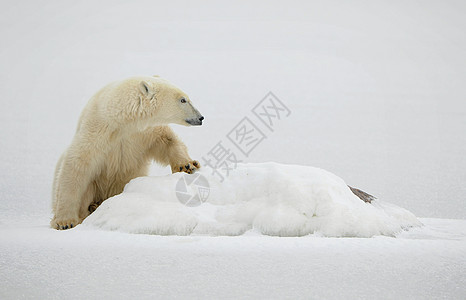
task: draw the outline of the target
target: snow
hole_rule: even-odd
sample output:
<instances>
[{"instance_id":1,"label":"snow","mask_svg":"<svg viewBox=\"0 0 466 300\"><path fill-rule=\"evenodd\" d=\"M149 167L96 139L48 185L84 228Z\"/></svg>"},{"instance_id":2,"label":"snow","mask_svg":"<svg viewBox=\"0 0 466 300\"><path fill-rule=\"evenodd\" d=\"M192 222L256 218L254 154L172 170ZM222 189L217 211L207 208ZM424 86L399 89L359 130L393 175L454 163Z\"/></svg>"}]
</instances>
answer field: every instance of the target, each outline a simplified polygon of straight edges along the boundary
<instances>
[{"instance_id":1,"label":"snow","mask_svg":"<svg viewBox=\"0 0 466 300\"><path fill-rule=\"evenodd\" d=\"M294 237L276 237L252 235L234 237L184 236L161 236L93 230L79 230L57 231L49 229L46 220L11 226L0 226L0 298L5 299L85 299L132 298L139 299L170 298L191 299L195 298L222 299L248 298L287 299L305 298L326 299L463 299L466 291L464 254L466 250L466 220L428 219L422 218L423 226L403 233L395 238L390 237L360 238L324 238L316 236Z\"/></svg>"},{"instance_id":2,"label":"snow","mask_svg":"<svg viewBox=\"0 0 466 300\"><path fill-rule=\"evenodd\" d=\"M179 0L156 3L152 1L3 1L0 5L0 102L0 299L121 298L198 298L465 299L466 173L466 103L466 34L465 1L250 1L246 3L219 1L196 2ZM375 195L386 206L373 208L393 215L401 206L416 215L423 226L400 231L394 237L377 235L371 238L329 238L321 232L300 237L278 237L259 234L260 228L250 229L240 236L163 236L103 230L84 226L61 232L49 229L51 188L55 163L73 136L80 112L94 92L109 82L131 76L159 74L184 89L206 119L199 128L172 127L187 145L193 159L201 161L219 140L240 156L225 136L245 115L256 121L250 110L271 90L292 112L271 130L260 126L267 138L248 155L238 158L247 163L275 162L318 167L338 175L350 185ZM182 213L189 209L204 211L200 222L218 226L218 234L239 234L241 227L222 227L217 212L226 207L207 203L194 207L183 207ZM156 177L137 180L160 180L171 171L154 165L150 174ZM153 205L152 192L144 185L145 204Z\"/></svg>"},{"instance_id":3,"label":"snow","mask_svg":"<svg viewBox=\"0 0 466 300\"><path fill-rule=\"evenodd\" d=\"M132 233L140 233L162 235L241 235L250 231L273 236L302 236L315 233L327 237L371 237L377 235L395 236L404 229L422 225L413 214L403 209L377 199L371 204L366 203L353 194L342 179L322 169L303 166L271 163L239 164L230 171L226 178L219 177L213 169L206 167L191 175L180 173L155 177L142 177L132 180L125 188L124 192L107 200L90 216L84 222L85 226Z\"/></svg>"}]
</instances>

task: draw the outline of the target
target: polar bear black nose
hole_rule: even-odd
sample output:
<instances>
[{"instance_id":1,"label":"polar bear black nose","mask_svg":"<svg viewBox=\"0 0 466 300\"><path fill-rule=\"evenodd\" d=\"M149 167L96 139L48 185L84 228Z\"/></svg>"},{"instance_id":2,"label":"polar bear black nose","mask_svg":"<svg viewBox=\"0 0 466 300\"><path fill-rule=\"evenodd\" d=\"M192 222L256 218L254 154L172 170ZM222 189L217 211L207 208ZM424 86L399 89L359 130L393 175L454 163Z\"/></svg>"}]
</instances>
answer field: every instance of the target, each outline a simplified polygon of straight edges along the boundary
<instances>
[{"instance_id":1,"label":"polar bear black nose","mask_svg":"<svg viewBox=\"0 0 466 300\"><path fill-rule=\"evenodd\" d=\"M204 119L204 117L202 115L199 119L199 121L203 121Z\"/></svg>"}]
</instances>

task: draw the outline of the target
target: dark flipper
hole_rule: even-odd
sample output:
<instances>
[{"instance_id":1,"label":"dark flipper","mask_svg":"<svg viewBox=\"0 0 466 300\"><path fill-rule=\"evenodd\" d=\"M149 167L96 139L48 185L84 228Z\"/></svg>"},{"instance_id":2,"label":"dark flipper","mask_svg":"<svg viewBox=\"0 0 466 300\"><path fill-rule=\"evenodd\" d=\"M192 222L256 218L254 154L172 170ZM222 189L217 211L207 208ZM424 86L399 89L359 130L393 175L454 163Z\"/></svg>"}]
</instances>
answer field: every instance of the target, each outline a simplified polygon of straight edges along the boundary
<instances>
[{"instance_id":1,"label":"dark flipper","mask_svg":"<svg viewBox=\"0 0 466 300\"><path fill-rule=\"evenodd\" d=\"M361 190L354 188L350 186L348 186L354 194L360 198L362 200L367 203L371 203L373 200L377 199L377 198Z\"/></svg>"}]
</instances>

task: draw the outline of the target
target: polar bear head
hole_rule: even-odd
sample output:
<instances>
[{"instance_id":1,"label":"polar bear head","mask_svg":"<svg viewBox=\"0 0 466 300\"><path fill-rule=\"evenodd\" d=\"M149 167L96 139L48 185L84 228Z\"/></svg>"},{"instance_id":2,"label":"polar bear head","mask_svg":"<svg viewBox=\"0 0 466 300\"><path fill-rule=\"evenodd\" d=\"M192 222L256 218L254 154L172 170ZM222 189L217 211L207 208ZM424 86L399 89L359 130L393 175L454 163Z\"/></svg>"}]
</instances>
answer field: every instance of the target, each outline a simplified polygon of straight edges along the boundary
<instances>
[{"instance_id":1,"label":"polar bear head","mask_svg":"<svg viewBox=\"0 0 466 300\"><path fill-rule=\"evenodd\" d=\"M186 126L201 125L204 118L198 110L193 105L187 94L177 87L168 81L157 76L140 79L138 85L140 106L145 114L151 119L153 125L159 125L173 123Z\"/></svg>"}]
</instances>

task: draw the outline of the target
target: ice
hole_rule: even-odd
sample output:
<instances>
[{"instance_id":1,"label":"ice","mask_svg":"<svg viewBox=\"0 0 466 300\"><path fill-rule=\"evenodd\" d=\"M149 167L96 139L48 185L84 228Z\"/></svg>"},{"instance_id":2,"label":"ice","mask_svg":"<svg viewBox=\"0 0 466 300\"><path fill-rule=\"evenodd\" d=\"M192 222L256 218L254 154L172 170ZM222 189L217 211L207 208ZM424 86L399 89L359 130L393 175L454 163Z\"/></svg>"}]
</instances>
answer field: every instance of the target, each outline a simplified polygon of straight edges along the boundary
<instances>
[{"instance_id":1,"label":"ice","mask_svg":"<svg viewBox=\"0 0 466 300\"><path fill-rule=\"evenodd\" d=\"M25 223L18 222L0 225L0 295L2 299L71 299L134 298L141 299L170 298L191 299L196 298L219 299L245 298L252 299L316 298L323 299L463 299L466 292L465 266L464 255L466 251L466 221L446 219L419 219L425 225L401 232L396 238L381 236L370 238L326 238L315 235L300 237L273 237L250 233L240 236L162 236L143 234L133 234L80 227L65 231L58 231L48 228L48 220L29 219Z\"/></svg>"},{"instance_id":2,"label":"ice","mask_svg":"<svg viewBox=\"0 0 466 300\"><path fill-rule=\"evenodd\" d=\"M344 181L335 175L322 169L305 166L271 163L259 163L239 164L224 178L217 175L216 170L206 167L192 175L179 173L164 176L135 178L127 185L123 193L107 200L92 214L86 219L83 225L124 232L163 235L241 235L248 231L256 231L262 234L274 236L302 236L315 233L326 237L371 237L377 235L395 236L404 229L421 225L414 215L406 210L377 199L372 204L366 203L353 194ZM182 197L187 196L188 202Z\"/></svg>"}]
</instances>

